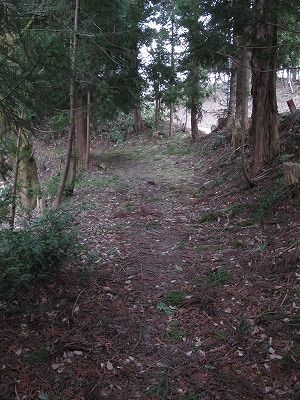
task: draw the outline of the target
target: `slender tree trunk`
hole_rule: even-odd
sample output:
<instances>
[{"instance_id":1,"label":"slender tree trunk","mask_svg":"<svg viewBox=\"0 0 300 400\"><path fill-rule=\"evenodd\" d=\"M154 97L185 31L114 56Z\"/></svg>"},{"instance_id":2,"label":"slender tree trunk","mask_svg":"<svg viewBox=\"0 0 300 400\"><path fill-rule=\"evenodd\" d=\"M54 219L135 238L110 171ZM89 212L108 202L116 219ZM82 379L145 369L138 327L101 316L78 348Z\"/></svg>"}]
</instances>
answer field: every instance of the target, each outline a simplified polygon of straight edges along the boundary
<instances>
[{"instance_id":1,"label":"slender tree trunk","mask_svg":"<svg viewBox=\"0 0 300 400\"><path fill-rule=\"evenodd\" d=\"M199 83L199 70L198 65L195 64L191 69L189 75L192 87L190 102L191 100L191 109L190 107L191 115L191 132L193 140L197 140L199 137L198 121L199 121L199 109L200 104L198 87Z\"/></svg>"},{"instance_id":2,"label":"slender tree trunk","mask_svg":"<svg viewBox=\"0 0 300 400\"><path fill-rule=\"evenodd\" d=\"M11 215L9 224L11 229L14 229L15 217L16 213L16 209L17 189L18 183L19 163L19 158L20 150L21 138L22 130L20 126L18 129L17 145L16 147L15 166L14 177L12 193L12 204Z\"/></svg>"},{"instance_id":3,"label":"slender tree trunk","mask_svg":"<svg viewBox=\"0 0 300 400\"><path fill-rule=\"evenodd\" d=\"M160 100L161 99L157 98L155 100L155 128L157 132L159 130L159 126L160 110Z\"/></svg>"},{"instance_id":4,"label":"slender tree trunk","mask_svg":"<svg viewBox=\"0 0 300 400\"><path fill-rule=\"evenodd\" d=\"M186 132L188 119L188 109L189 108L185 107L185 117L184 128L184 132Z\"/></svg>"},{"instance_id":5,"label":"slender tree trunk","mask_svg":"<svg viewBox=\"0 0 300 400\"><path fill-rule=\"evenodd\" d=\"M255 0L254 5L256 20L256 31L255 33L256 45L253 51L252 63L253 71L252 87L253 107L250 132L253 143L254 165L254 173L257 173L279 153L280 146L277 111L276 90L276 71L277 39L276 24L277 22L278 4L277 0Z\"/></svg>"},{"instance_id":6,"label":"slender tree trunk","mask_svg":"<svg viewBox=\"0 0 300 400\"><path fill-rule=\"evenodd\" d=\"M87 129L86 114L86 107L85 100L83 94L80 94L77 98L76 104L75 117L75 127L76 137L77 157L79 165L83 165L84 163L86 153L87 143L87 134L86 127Z\"/></svg>"},{"instance_id":7,"label":"slender tree trunk","mask_svg":"<svg viewBox=\"0 0 300 400\"><path fill-rule=\"evenodd\" d=\"M245 134L248 128L248 101L249 81L249 77L250 55L246 47L246 42L244 36L239 36L237 41L239 48L240 56L238 60L239 62L237 66L237 75L236 98L236 110L234 123L232 127L232 141L234 150L238 149L242 143L242 135Z\"/></svg>"},{"instance_id":8,"label":"slender tree trunk","mask_svg":"<svg viewBox=\"0 0 300 400\"><path fill-rule=\"evenodd\" d=\"M174 86L175 70L175 13L174 2L172 5L171 26L171 74L172 74L170 82L171 91L173 92ZM172 101L170 105L170 114L169 133L169 137L173 136L174 126L174 102ZM171 94L173 98L173 93Z\"/></svg>"},{"instance_id":9,"label":"slender tree trunk","mask_svg":"<svg viewBox=\"0 0 300 400\"><path fill-rule=\"evenodd\" d=\"M174 105L172 102L170 105L170 113L169 130L169 136L170 138L173 134L174 128Z\"/></svg>"},{"instance_id":10,"label":"slender tree trunk","mask_svg":"<svg viewBox=\"0 0 300 400\"><path fill-rule=\"evenodd\" d=\"M134 110L135 129L135 133L139 133L142 132L143 128L143 123L141 109L140 104L136 104Z\"/></svg>"},{"instance_id":11,"label":"slender tree trunk","mask_svg":"<svg viewBox=\"0 0 300 400\"><path fill-rule=\"evenodd\" d=\"M19 152L19 158L18 179L20 183L20 193L19 191L21 205L25 214L29 213L36 207L37 203L38 196L40 195L40 190L37 167L36 161L34 155L33 149L33 145L29 137L23 132L21 134L21 140Z\"/></svg>"},{"instance_id":12,"label":"slender tree trunk","mask_svg":"<svg viewBox=\"0 0 300 400\"><path fill-rule=\"evenodd\" d=\"M73 142L71 155L70 162L70 171L69 176L70 174L68 185L67 196L72 196L75 188L75 185L77 174L78 157L77 148L75 141L75 138L76 132L75 130Z\"/></svg>"},{"instance_id":13,"label":"slender tree trunk","mask_svg":"<svg viewBox=\"0 0 300 400\"><path fill-rule=\"evenodd\" d=\"M193 140L197 140L199 138L198 119L198 110L197 103L194 101L191 106L191 132Z\"/></svg>"},{"instance_id":14,"label":"slender tree trunk","mask_svg":"<svg viewBox=\"0 0 300 400\"><path fill-rule=\"evenodd\" d=\"M90 109L91 99L91 95L90 91L88 91L87 96L87 109L86 128L86 139L87 143L86 144L85 163L85 168L86 170L89 168L90 152L90 141L91 143L90 134L91 129L90 124Z\"/></svg>"},{"instance_id":15,"label":"slender tree trunk","mask_svg":"<svg viewBox=\"0 0 300 400\"><path fill-rule=\"evenodd\" d=\"M72 155L73 144L75 136L75 82L75 68L76 60L77 40L78 26L79 4L79 0L76 0L75 9L74 27L73 36L73 41L71 38L71 68L70 91L70 123L67 146L65 162L62 174L60 183L58 187L57 194L53 206L54 210L58 208L62 200L63 194L65 187L69 171L70 163Z\"/></svg>"},{"instance_id":16,"label":"slender tree trunk","mask_svg":"<svg viewBox=\"0 0 300 400\"><path fill-rule=\"evenodd\" d=\"M230 76L230 81L228 106L227 113L225 129L227 130L231 130L233 126L234 122L236 107L236 100L237 80L237 74L236 65L233 60L233 63L231 67Z\"/></svg>"}]
</instances>

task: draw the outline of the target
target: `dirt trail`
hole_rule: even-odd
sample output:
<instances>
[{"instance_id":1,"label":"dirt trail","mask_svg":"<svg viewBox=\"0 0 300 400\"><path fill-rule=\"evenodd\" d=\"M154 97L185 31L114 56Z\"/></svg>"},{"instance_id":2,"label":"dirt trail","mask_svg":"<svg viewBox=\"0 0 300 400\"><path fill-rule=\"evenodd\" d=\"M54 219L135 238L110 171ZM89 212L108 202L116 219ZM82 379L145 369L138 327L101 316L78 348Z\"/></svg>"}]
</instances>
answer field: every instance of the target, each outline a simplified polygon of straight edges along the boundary
<instances>
[{"instance_id":1,"label":"dirt trail","mask_svg":"<svg viewBox=\"0 0 300 400\"><path fill-rule=\"evenodd\" d=\"M8 368L18 370L19 378L16 387L22 399L56 400L141 399L145 400L176 399L188 400L199 399L299 399L299 354L291 351L299 348L297 309L299 301L290 290L298 265L293 252L293 231L296 239L299 229L299 211L289 207L290 219L250 223L240 210L247 201L253 201L258 194L243 190L236 165L227 161L231 158L222 137L204 142L196 149L180 137L170 140L135 144L92 154L92 170L80 184L71 202L85 241L95 254L94 272L88 279L73 286L70 277L37 295L39 310L16 320L15 349L27 347L27 352L43 347L51 348L52 356L41 364L28 367L22 357L15 356L15 361L7 360ZM291 247L288 270L283 280L280 271L269 273L276 251ZM277 263L285 269L285 260L278 252ZM22 321L28 336L17 333ZM206 154L208 147L214 154L210 160ZM99 163L104 163L108 169L99 169ZM49 397L38 397L38 390Z\"/></svg>"}]
</instances>

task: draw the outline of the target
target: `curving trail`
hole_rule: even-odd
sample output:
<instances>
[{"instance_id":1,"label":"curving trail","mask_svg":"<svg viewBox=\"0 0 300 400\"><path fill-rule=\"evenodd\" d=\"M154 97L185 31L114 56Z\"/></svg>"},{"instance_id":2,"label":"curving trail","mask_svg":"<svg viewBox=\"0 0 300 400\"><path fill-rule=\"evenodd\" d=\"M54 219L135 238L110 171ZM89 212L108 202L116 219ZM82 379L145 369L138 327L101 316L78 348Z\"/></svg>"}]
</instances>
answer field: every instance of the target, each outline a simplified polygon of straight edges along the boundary
<instances>
[{"instance_id":1,"label":"curving trail","mask_svg":"<svg viewBox=\"0 0 300 400\"><path fill-rule=\"evenodd\" d=\"M76 216L83 239L94 253L93 274L73 284L71 277L48 291L56 291L51 300L52 311L42 311L27 327L29 337L35 337L34 346L52 348L52 357L40 367L24 368L20 374L19 394L27 394L26 399L35 399L39 381L45 393L58 388L62 399L84 400L113 399L143 400L176 399L188 400L201 399L297 399L300 392L296 363L286 366L283 358L291 336L296 340L296 327L283 321L285 317L295 321L297 299L287 290L296 273L294 269L281 278L279 269L284 270L286 261L279 250L289 246L284 240L291 231L299 232L299 219L294 219L298 210L290 208L291 219L287 222L278 215L275 225L272 220L250 222L246 203L255 201L256 193L246 191L236 165L230 162L230 148L210 137L194 147L185 139L177 137L171 140L133 142L131 146L93 151L91 171L79 184L71 204ZM32 398L28 389L28 378L33 385ZM105 163L107 170L98 169L99 163ZM22 338L20 334L18 345L22 347Z\"/></svg>"}]
</instances>

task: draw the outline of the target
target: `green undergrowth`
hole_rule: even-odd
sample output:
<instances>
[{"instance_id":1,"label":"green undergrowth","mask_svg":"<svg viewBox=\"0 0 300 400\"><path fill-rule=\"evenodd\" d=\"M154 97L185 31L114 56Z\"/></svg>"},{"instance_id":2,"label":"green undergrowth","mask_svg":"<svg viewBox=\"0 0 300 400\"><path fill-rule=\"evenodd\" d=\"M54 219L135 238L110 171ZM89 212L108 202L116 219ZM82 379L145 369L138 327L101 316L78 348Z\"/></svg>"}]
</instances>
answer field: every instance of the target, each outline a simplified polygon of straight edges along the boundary
<instances>
[{"instance_id":1,"label":"green undergrowth","mask_svg":"<svg viewBox=\"0 0 300 400\"><path fill-rule=\"evenodd\" d=\"M138 161L142 159L143 157L143 152L145 152L145 149L139 149L133 150L131 151L125 148L120 149L122 150L117 151L107 150L109 151L99 153L95 153L91 155L91 158L96 160L97 163L105 163L109 171L110 166L115 164L118 163L124 163L130 161Z\"/></svg>"},{"instance_id":2,"label":"green undergrowth","mask_svg":"<svg viewBox=\"0 0 300 400\"><path fill-rule=\"evenodd\" d=\"M209 287L213 287L225 285L230 283L231 280L230 271L222 267L212 271L211 271L205 274L199 278L199 285L204 288Z\"/></svg>"},{"instance_id":3,"label":"green undergrowth","mask_svg":"<svg viewBox=\"0 0 300 400\"><path fill-rule=\"evenodd\" d=\"M11 297L18 292L24 292L33 287L38 282L51 277L56 279L57 275L66 264L79 259L84 250L79 242L79 237L75 228L71 214L61 210L60 212L47 212L38 219L31 223L27 223L17 230L4 229L0 231L0 297L6 299Z\"/></svg>"},{"instance_id":4,"label":"green undergrowth","mask_svg":"<svg viewBox=\"0 0 300 400\"><path fill-rule=\"evenodd\" d=\"M67 397L62 395L61 394L61 390L57 389L53 389L50 391L45 392L43 391L39 391L38 394L37 400L73 400L73 396L72 398L68 396Z\"/></svg>"},{"instance_id":5,"label":"green undergrowth","mask_svg":"<svg viewBox=\"0 0 300 400\"><path fill-rule=\"evenodd\" d=\"M279 209L280 204L288 194L285 186L276 187L277 186L268 190L264 193L261 196L255 203L245 202L245 204L233 204L223 210L211 210L203 212L199 219L199 223L203 223L218 222L224 219L236 217L238 219L234 222L238 226L245 227L250 226L259 221L273 217Z\"/></svg>"},{"instance_id":6,"label":"green undergrowth","mask_svg":"<svg viewBox=\"0 0 300 400\"><path fill-rule=\"evenodd\" d=\"M29 353L25 355L25 359L28 365L33 366L37 364L42 363L46 361L51 357L52 353L48 350L45 348L43 347L33 352Z\"/></svg>"},{"instance_id":7,"label":"green undergrowth","mask_svg":"<svg viewBox=\"0 0 300 400\"><path fill-rule=\"evenodd\" d=\"M105 176L94 179L88 180L90 179L84 179L80 180L76 183L76 187L80 188L90 186L95 186L99 188L106 189L115 185L119 183L120 181L119 177L115 175L111 176Z\"/></svg>"},{"instance_id":8,"label":"green undergrowth","mask_svg":"<svg viewBox=\"0 0 300 400\"><path fill-rule=\"evenodd\" d=\"M171 329L167 329L162 333L161 338L164 341L166 341L173 344L177 344L182 341L182 340L187 334L187 332L185 331Z\"/></svg>"},{"instance_id":9,"label":"green undergrowth","mask_svg":"<svg viewBox=\"0 0 300 400\"><path fill-rule=\"evenodd\" d=\"M161 151L161 154L164 155L187 155L192 153L192 149L188 146L176 145L170 145Z\"/></svg>"},{"instance_id":10,"label":"green undergrowth","mask_svg":"<svg viewBox=\"0 0 300 400\"><path fill-rule=\"evenodd\" d=\"M171 291L166 294L165 294L163 298L163 302L169 306L180 306L184 301L190 294L189 292L181 291Z\"/></svg>"}]
</instances>

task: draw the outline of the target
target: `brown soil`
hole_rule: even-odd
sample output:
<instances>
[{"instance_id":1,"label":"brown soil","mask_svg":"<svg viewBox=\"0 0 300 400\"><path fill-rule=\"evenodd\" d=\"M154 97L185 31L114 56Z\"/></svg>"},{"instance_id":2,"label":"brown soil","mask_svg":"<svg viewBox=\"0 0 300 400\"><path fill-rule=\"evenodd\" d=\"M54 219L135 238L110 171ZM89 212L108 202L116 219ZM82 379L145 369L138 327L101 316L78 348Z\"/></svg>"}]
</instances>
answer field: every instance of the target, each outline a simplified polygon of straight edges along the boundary
<instances>
[{"instance_id":1,"label":"brown soil","mask_svg":"<svg viewBox=\"0 0 300 400\"><path fill-rule=\"evenodd\" d=\"M257 186L253 189L247 189L227 136L215 133L206 137L198 144L191 144L189 140L179 135L172 139L156 140L145 138L131 141L123 147L100 148L99 142L94 145L91 169L79 185L70 203L75 214L83 240L96 256L93 273L79 277L74 264L57 279L58 280L1 306L0 399L46 400L151 399L213 400L256 399L300 399L300 316L299 190L283 185L280 161L276 161L256 178ZM285 158L290 150L285 144ZM98 168L103 162L108 169Z\"/></svg>"}]
</instances>

